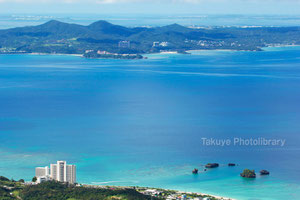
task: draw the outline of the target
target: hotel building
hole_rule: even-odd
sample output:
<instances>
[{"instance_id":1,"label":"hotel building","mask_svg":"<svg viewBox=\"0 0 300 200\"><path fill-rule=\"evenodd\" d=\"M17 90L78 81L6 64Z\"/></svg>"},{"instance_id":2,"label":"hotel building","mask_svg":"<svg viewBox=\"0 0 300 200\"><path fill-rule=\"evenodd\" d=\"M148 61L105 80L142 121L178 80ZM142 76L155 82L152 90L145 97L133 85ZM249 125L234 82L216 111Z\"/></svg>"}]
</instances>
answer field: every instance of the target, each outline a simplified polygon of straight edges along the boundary
<instances>
[{"instance_id":1,"label":"hotel building","mask_svg":"<svg viewBox=\"0 0 300 200\"><path fill-rule=\"evenodd\" d=\"M42 167L37 167L36 170L36 176L38 180L40 180L39 177L48 177L53 180L60 181L58 182L63 182L72 183L72 184L76 183L76 166L74 165L67 165L66 161L57 161L57 163L55 164L51 164L50 167L50 173L49 171L49 167L41 168ZM40 179L43 180L45 179Z\"/></svg>"},{"instance_id":2,"label":"hotel building","mask_svg":"<svg viewBox=\"0 0 300 200\"><path fill-rule=\"evenodd\" d=\"M44 167L37 167L35 170L35 176L38 177L46 176L50 176L50 171L48 166Z\"/></svg>"}]
</instances>

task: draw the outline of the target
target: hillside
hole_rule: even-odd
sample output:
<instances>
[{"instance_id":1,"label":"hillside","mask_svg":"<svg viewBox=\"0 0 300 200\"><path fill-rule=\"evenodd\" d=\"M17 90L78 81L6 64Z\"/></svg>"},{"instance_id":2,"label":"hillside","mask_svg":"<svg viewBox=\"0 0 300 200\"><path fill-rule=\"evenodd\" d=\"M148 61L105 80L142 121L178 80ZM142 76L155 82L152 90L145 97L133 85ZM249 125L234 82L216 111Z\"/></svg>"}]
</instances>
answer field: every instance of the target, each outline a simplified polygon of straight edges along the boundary
<instances>
[{"instance_id":1,"label":"hillside","mask_svg":"<svg viewBox=\"0 0 300 200\"><path fill-rule=\"evenodd\" d=\"M23 179L18 181L10 180L6 177L0 176L0 200L163 200L170 199L172 200L184 198L194 200L210 199L211 200L231 200L231 198L219 197L200 193L184 192L166 189L142 187L134 186L136 187L108 186L82 185L80 184L75 185L53 181L44 182L39 184L25 183Z\"/></svg>"},{"instance_id":2,"label":"hillside","mask_svg":"<svg viewBox=\"0 0 300 200\"><path fill-rule=\"evenodd\" d=\"M160 27L147 28L141 27L131 28L112 24L106 21L98 21L86 26L75 24L70 24L53 20L41 25L16 28L4 30L0 30L0 53L54 53L77 54L83 54L86 52L92 52L103 51L111 53L126 54L138 54L165 51L180 51L204 49L224 49L247 50L259 50L263 47L271 45L283 45L300 44L300 27L268 27L246 28L231 27L223 28L203 28L193 29L176 24Z\"/></svg>"},{"instance_id":3,"label":"hillside","mask_svg":"<svg viewBox=\"0 0 300 200\"><path fill-rule=\"evenodd\" d=\"M24 186L23 180L17 181L10 180L4 177L0 177L0 200L15 200L19 199L24 200L72 200L94 200L98 199L105 200L111 200L115 199L122 200L144 200L157 199L157 198L142 194L133 189L121 188L97 188L79 187L53 181L46 182L36 185L30 185Z\"/></svg>"}]
</instances>

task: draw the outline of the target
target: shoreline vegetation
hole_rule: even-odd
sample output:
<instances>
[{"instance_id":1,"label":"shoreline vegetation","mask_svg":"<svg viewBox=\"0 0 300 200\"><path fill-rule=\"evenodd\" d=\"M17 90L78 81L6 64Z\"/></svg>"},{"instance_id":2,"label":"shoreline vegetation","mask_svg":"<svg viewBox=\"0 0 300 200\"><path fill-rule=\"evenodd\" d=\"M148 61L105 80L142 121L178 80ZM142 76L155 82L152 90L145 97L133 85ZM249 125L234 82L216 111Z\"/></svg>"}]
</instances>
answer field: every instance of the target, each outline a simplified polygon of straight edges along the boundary
<instances>
[{"instance_id":1,"label":"shoreline vegetation","mask_svg":"<svg viewBox=\"0 0 300 200\"><path fill-rule=\"evenodd\" d=\"M96 185L82 184L83 187L94 188L104 188L108 189L110 188L129 189L133 189L143 194L148 195L155 197L160 197L163 199L176 199L183 196L188 199L202 198L207 198L211 200L238 200L236 199L225 197L205 193L195 192L190 192L177 190L148 187L132 186L116 186Z\"/></svg>"},{"instance_id":2,"label":"shoreline vegetation","mask_svg":"<svg viewBox=\"0 0 300 200\"><path fill-rule=\"evenodd\" d=\"M38 184L31 182L25 182L22 178L18 181L1 176L0 177L0 199L3 200L58 200L56 199L65 200L89 200L96 199L111 200L115 199L124 200L171 200L175 199L190 200L236 200L231 198L223 197L201 193L186 192L174 190L147 187L127 186L105 186L82 184L70 184L53 181L48 181Z\"/></svg>"},{"instance_id":3,"label":"shoreline vegetation","mask_svg":"<svg viewBox=\"0 0 300 200\"><path fill-rule=\"evenodd\" d=\"M139 186L114 186L91 184L81 184L79 183L73 184L58 182L53 180L45 181L41 183L36 183L37 179L34 176L31 182L25 182L23 178L18 181L1 176L0 177L0 199L7 200L15 199L24 200L41 200L45 199L54 200L58 199L65 200L83 200L96 199L111 200L115 199L124 200L133 200L137 199L144 200L207 200L236 200L236 199L204 193L196 192L189 192L171 189L167 189ZM251 179L256 178L256 174L254 170L244 169L244 171L239 175L244 178ZM221 165L218 163L209 163L204 166L204 172L208 169L213 170L217 168ZM259 175L264 176L271 174L266 170L261 170ZM233 163L229 163L221 166L233 167L238 164ZM197 175L199 170L195 168L192 172L193 175Z\"/></svg>"},{"instance_id":4,"label":"shoreline vegetation","mask_svg":"<svg viewBox=\"0 0 300 200\"><path fill-rule=\"evenodd\" d=\"M73 56L85 58L94 59L148 59L147 55L159 54L164 55L181 55L193 55L194 53L206 51L225 51L223 52L229 51L227 52L233 51L231 52L240 51L252 51L250 50L243 50L223 49L210 49L208 50L204 49L200 49L198 50L189 50L185 52L169 51L164 51L157 53L152 53L140 55L141 54L114 54L111 56L94 56L96 57L90 56L86 56L83 54L74 54L54 53L36 53L16 52L0 52L0 55L48 55L67 56ZM263 49L274 47L274 48L291 47L300 47L300 45L278 45L274 46L269 46L265 47L261 50L259 51L266 51Z\"/></svg>"},{"instance_id":5,"label":"shoreline vegetation","mask_svg":"<svg viewBox=\"0 0 300 200\"><path fill-rule=\"evenodd\" d=\"M236 51L263 51L263 48L274 46L295 46L300 45L300 27L226 27L196 28L187 27L175 24L159 27L126 27L112 24L106 21L101 20L93 23L87 26L66 23L54 20L40 25L0 30L0 54L37 54L80 55L87 58L131 59L145 59L143 55L159 53L166 54L176 53L183 54L188 54L192 51L209 50Z\"/></svg>"}]
</instances>

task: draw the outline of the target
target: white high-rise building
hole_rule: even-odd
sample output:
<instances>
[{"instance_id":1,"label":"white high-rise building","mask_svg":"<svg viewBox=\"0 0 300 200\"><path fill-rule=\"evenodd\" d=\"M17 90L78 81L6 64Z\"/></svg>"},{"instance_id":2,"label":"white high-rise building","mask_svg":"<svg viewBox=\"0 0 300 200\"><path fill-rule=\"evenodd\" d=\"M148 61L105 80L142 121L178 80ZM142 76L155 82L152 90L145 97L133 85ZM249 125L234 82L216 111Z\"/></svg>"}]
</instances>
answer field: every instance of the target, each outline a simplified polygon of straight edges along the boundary
<instances>
[{"instance_id":1,"label":"white high-rise building","mask_svg":"<svg viewBox=\"0 0 300 200\"><path fill-rule=\"evenodd\" d=\"M57 179L55 180L62 182L67 182L66 179L67 181L66 177L67 173L67 168L66 161L57 161Z\"/></svg>"},{"instance_id":2,"label":"white high-rise building","mask_svg":"<svg viewBox=\"0 0 300 200\"><path fill-rule=\"evenodd\" d=\"M50 164L50 175L51 179L56 180L57 180L57 164Z\"/></svg>"},{"instance_id":3,"label":"white high-rise building","mask_svg":"<svg viewBox=\"0 0 300 200\"><path fill-rule=\"evenodd\" d=\"M49 176L50 175L50 171L48 166L44 167L37 167L35 170L35 175L36 177Z\"/></svg>"},{"instance_id":4,"label":"white high-rise building","mask_svg":"<svg viewBox=\"0 0 300 200\"><path fill-rule=\"evenodd\" d=\"M60 181L61 182L76 183L76 166L74 165L67 165L66 161L57 161L57 164L51 164L50 167L51 174L50 177L54 180Z\"/></svg>"},{"instance_id":5,"label":"white high-rise building","mask_svg":"<svg viewBox=\"0 0 300 200\"><path fill-rule=\"evenodd\" d=\"M72 184L76 183L76 166L74 165L67 165L66 161L57 161L57 163L55 164L50 164L50 169L49 171L49 167L37 167L36 170L36 178L42 181L38 181L38 182L42 182L44 180L50 180L50 179L62 182L72 183Z\"/></svg>"},{"instance_id":6,"label":"white high-rise building","mask_svg":"<svg viewBox=\"0 0 300 200\"><path fill-rule=\"evenodd\" d=\"M76 183L76 166L74 165L67 165L67 177L66 175L67 182L72 183Z\"/></svg>"},{"instance_id":7,"label":"white high-rise building","mask_svg":"<svg viewBox=\"0 0 300 200\"><path fill-rule=\"evenodd\" d=\"M35 176L37 179L36 183L37 181L37 183L41 183L45 181L50 180L50 171L48 166L44 167L37 167L35 170Z\"/></svg>"}]
</instances>

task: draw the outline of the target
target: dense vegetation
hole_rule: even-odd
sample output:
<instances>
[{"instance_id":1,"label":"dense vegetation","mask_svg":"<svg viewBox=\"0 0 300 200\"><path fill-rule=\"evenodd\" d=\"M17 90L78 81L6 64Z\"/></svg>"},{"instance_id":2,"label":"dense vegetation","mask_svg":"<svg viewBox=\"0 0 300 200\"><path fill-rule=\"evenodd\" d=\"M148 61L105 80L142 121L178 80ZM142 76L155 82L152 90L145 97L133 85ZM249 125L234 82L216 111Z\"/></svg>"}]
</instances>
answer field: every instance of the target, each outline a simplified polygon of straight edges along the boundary
<instances>
[{"instance_id":1,"label":"dense vegetation","mask_svg":"<svg viewBox=\"0 0 300 200\"><path fill-rule=\"evenodd\" d=\"M9 180L8 178L1 176L0 177L0 200L11 200L18 199L13 195L10 194L12 193L16 194L17 191L23 188L22 184L23 182L22 178L20 181Z\"/></svg>"},{"instance_id":2,"label":"dense vegetation","mask_svg":"<svg viewBox=\"0 0 300 200\"><path fill-rule=\"evenodd\" d=\"M133 189L109 188L96 188L80 187L57 182L53 181L46 182L36 185L30 185L26 186L22 184L22 180L16 181L10 180L4 177L0 177L0 200L13 200L17 199L30 200L99 200L111 200L115 199L122 200L150 200L151 197L140 193ZM153 197L152 199L157 199Z\"/></svg>"},{"instance_id":3,"label":"dense vegetation","mask_svg":"<svg viewBox=\"0 0 300 200\"><path fill-rule=\"evenodd\" d=\"M215 168L219 167L219 164L217 163L207 163L209 164L205 165L205 168Z\"/></svg>"},{"instance_id":4,"label":"dense vegetation","mask_svg":"<svg viewBox=\"0 0 300 200\"><path fill-rule=\"evenodd\" d=\"M94 51L92 52L86 53L84 54L86 58L98 58L115 59L141 59L145 58L141 55L137 54L98 54L98 53Z\"/></svg>"},{"instance_id":5,"label":"dense vegetation","mask_svg":"<svg viewBox=\"0 0 300 200\"><path fill-rule=\"evenodd\" d=\"M98 189L94 188L78 187L70 185L59 183L52 181L49 182L45 182L34 186L28 186L23 189L20 193L21 198L25 200L68 200L72 199L81 200L90 200L99 199L104 200L108 199L131 200L147 200L152 198L142 194L132 189Z\"/></svg>"},{"instance_id":6,"label":"dense vegetation","mask_svg":"<svg viewBox=\"0 0 300 200\"><path fill-rule=\"evenodd\" d=\"M256 176L256 174L254 170L246 169L240 174L242 177L249 178L255 178Z\"/></svg>"},{"instance_id":7,"label":"dense vegetation","mask_svg":"<svg viewBox=\"0 0 300 200\"><path fill-rule=\"evenodd\" d=\"M77 186L69 184L52 181L44 182L40 184L28 185L24 184L23 178L18 181L10 180L4 177L0 176L0 200L153 200L174 199L181 198L183 194L188 198L199 198L201 199L207 197L211 200L215 200L220 199L209 195L204 194L188 193L183 193L178 191L170 190L141 187L114 187L106 186L100 187L84 185L84 186L77 185Z\"/></svg>"},{"instance_id":8,"label":"dense vegetation","mask_svg":"<svg viewBox=\"0 0 300 200\"><path fill-rule=\"evenodd\" d=\"M111 24L105 21L99 21L87 26L73 24L69 24L53 20L41 25L3 30L0 30L0 53L55 53L78 54L83 54L88 50L96 51L100 50L120 54L136 54L166 51L178 51L183 52L187 50L200 49L224 49L247 50L260 50L261 47L280 44L288 45L293 44L300 44L300 27L271 27L239 28L235 27L203 28L195 29L189 28L175 24L161 27L145 28L144 27L130 28ZM119 45L119 41L130 41L129 47Z\"/></svg>"}]
</instances>

